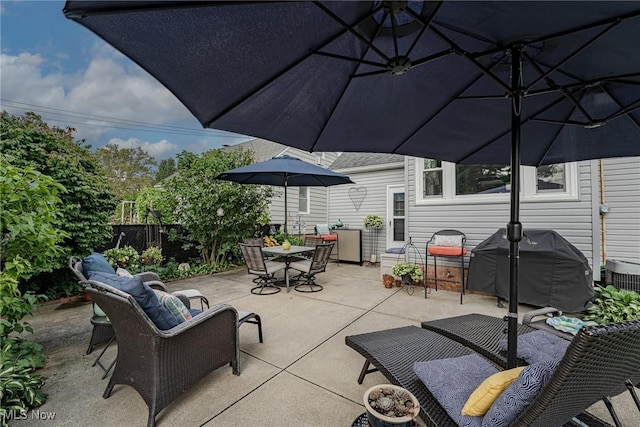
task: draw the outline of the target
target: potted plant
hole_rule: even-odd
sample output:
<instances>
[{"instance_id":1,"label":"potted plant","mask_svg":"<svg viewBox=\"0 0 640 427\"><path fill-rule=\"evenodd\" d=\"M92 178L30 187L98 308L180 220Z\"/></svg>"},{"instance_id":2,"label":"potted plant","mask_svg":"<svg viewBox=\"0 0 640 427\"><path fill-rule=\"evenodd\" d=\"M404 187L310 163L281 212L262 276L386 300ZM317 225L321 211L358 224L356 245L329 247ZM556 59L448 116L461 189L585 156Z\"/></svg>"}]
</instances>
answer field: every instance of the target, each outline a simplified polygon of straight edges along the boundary
<instances>
[{"instance_id":1,"label":"potted plant","mask_svg":"<svg viewBox=\"0 0 640 427\"><path fill-rule=\"evenodd\" d=\"M162 252L161 249L155 246L151 246L142 252L141 257L142 262L146 265L160 265L163 260Z\"/></svg>"},{"instance_id":2,"label":"potted plant","mask_svg":"<svg viewBox=\"0 0 640 427\"><path fill-rule=\"evenodd\" d=\"M404 388L390 384L383 384L372 387L365 392L363 401L365 406L369 425L372 427L386 427L390 426L399 427L409 427L414 425L414 421L418 414L420 409L419 402L413 394Z\"/></svg>"},{"instance_id":3,"label":"potted plant","mask_svg":"<svg viewBox=\"0 0 640 427\"><path fill-rule=\"evenodd\" d=\"M377 215L370 214L365 216L364 221L364 227L367 229L379 229L383 227L384 223L384 222L383 218Z\"/></svg>"},{"instance_id":4,"label":"potted plant","mask_svg":"<svg viewBox=\"0 0 640 427\"><path fill-rule=\"evenodd\" d=\"M412 263L405 262L401 262L396 264L392 269L392 273L394 276L401 277L404 283L410 284L414 284L422 281L423 275L422 268L416 264Z\"/></svg>"},{"instance_id":5,"label":"potted plant","mask_svg":"<svg viewBox=\"0 0 640 427\"><path fill-rule=\"evenodd\" d=\"M127 245L121 248L115 248L104 251L103 255L109 262L114 268L120 267L124 268L133 267L138 267L139 265L140 257L135 248Z\"/></svg>"}]
</instances>

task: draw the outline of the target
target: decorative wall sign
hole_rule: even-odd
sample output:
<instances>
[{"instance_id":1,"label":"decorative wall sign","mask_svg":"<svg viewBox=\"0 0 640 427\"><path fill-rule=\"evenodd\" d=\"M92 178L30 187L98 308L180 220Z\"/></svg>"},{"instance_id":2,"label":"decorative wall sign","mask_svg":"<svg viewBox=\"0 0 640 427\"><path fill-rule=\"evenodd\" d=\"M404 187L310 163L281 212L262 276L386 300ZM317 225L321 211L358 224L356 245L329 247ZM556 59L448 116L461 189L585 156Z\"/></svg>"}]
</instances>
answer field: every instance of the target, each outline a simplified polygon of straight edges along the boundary
<instances>
[{"instance_id":1,"label":"decorative wall sign","mask_svg":"<svg viewBox=\"0 0 640 427\"><path fill-rule=\"evenodd\" d=\"M356 211L359 211L360 208L367 195L367 187L353 187L349 189L348 193Z\"/></svg>"}]
</instances>

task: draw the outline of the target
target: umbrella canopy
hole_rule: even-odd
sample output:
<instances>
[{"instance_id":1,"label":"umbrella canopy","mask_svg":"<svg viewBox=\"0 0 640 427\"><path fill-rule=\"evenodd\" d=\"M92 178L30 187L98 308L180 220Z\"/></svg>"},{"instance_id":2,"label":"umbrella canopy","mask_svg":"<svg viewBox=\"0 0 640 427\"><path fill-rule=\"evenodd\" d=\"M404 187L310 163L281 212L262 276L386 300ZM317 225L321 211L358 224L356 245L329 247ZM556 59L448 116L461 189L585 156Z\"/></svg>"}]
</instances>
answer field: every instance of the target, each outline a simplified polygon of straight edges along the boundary
<instances>
[{"instance_id":1,"label":"umbrella canopy","mask_svg":"<svg viewBox=\"0 0 640 427\"><path fill-rule=\"evenodd\" d=\"M598 158L640 155L640 56L635 45L640 38L640 2L477 2L418 2L412 1L199 3L195 2L106 2L68 1L64 14L90 29L142 66L174 93L205 126L264 138L310 151L388 152L462 163L511 164L511 188L520 188L519 166L550 164ZM519 192L512 191L509 230L510 249L509 366L515 366L517 309L518 245L523 233L519 218Z\"/></svg>"},{"instance_id":2,"label":"umbrella canopy","mask_svg":"<svg viewBox=\"0 0 640 427\"><path fill-rule=\"evenodd\" d=\"M319 186L325 187L343 184L353 183L350 178L332 171L303 161L287 155L283 155L261 162L223 172L215 178L245 184L259 184L285 187L285 215L284 226L285 238L287 235L287 186L302 186L306 187Z\"/></svg>"}]
</instances>

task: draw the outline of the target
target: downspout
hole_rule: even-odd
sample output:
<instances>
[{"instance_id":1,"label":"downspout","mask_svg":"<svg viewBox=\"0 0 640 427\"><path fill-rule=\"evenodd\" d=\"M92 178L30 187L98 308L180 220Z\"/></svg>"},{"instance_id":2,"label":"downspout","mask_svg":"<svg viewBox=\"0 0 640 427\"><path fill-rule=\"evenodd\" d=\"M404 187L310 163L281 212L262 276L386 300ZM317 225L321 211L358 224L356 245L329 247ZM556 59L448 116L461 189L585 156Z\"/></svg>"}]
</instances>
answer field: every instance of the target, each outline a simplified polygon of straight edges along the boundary
<instances>
[{"instance_id":1,"label":"downspout","mask_svg":"<svg viewBox=\"0 0 640 427\"><path fill-rule=\"evenodd\" d=\"M607 257L606 250L606 209L602 209L606 206L605 203L605 196L604 173L604 162L602 158L599 161L600 187L600 202L601 232L602 258L602 265L606 264Z\"/></svg>"}]
</instances>

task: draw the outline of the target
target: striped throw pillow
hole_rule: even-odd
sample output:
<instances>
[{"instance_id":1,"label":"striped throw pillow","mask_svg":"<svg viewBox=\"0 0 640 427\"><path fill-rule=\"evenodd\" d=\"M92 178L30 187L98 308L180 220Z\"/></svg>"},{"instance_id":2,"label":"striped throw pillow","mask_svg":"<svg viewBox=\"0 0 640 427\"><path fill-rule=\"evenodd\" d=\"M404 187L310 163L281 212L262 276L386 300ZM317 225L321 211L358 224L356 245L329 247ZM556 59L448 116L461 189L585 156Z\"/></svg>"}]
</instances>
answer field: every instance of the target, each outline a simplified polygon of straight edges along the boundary
<instances>
[{"instance_id":1,"label":"striped throw pillow","mask_svg":"<svg viewBox=\"0 0 640 427\"><path fill-rule=\"evenodd\" d=\"M177 297L166 292L159 290L154 290L160 302L176 319L178 323L182 323L192 318L192 315L182 301Z\"/></svg>"}]
</instances>

